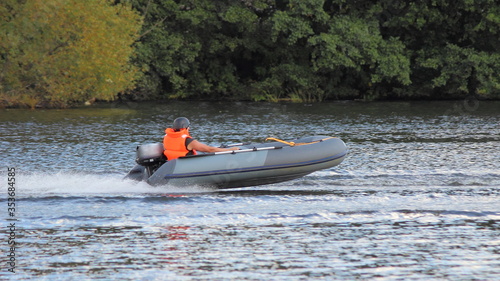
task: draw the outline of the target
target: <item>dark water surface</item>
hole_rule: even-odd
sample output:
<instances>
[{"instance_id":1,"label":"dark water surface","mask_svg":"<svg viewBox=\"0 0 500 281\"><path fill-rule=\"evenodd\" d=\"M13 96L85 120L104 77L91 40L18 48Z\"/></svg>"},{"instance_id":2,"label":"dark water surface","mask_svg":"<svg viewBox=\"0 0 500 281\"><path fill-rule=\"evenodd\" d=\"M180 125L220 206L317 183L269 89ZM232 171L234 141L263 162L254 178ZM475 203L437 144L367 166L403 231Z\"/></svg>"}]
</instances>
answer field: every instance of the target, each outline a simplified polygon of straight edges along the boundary
<instances>
[{"instance_id":1,"label":"dark water surface","mask_svg":"<svg viewBox=\"0 0 500 281\"><path fill-rule=\"evenodd\" d=\"M1 240L2 260L1 278L48 280L403 280L500 280L500 102L481 102L470 100L451 102L421 102L367 103L345 102L307 105L297 104L178 102L167 104L116 104L90 108L63 110L0 110L0 143L3 229L11 223L7 209L8 168L16 168L16 251L16 273L9 272L7 263L9 248L6 231ZM192 122L192 135L201 141L214 145L244 141L261 142L267 137L287 139L316 134L337 136L345 141L351 152L340 166L285 183L242 189L212 190L194 186L186 190L167 187L154 188L144 184L121 180L123 176L134 164L134 149L139 144L161 141L164 129L177 116L187 116Z\"/></svg>"}]
</instances>

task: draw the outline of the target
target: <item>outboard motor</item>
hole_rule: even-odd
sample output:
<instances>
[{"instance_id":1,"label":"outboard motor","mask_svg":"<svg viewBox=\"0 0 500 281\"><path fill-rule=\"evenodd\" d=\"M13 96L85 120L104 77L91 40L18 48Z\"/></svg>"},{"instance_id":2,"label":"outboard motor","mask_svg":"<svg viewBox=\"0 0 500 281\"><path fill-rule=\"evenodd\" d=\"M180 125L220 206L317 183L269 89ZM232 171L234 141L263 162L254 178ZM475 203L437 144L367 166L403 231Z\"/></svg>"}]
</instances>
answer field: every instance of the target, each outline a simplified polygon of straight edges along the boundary
<instances>
[{"instance_id":1,"label":"outboard motor","mask_svg":"<svg viewBox=\"0 0 500 281\"><path fill-rule=\"evenodd\" d=\"M148 144L137 146L136 151L136 163L139 164L135 167L127 174L125 178L141 181L148 179L158 168L166 162L166 158L163 153L164 148L162 143L154 143L152 144Z\"/></svg>"},{"instance_id":2,"label":"outboard motor","mask_svg":"<svg viewBox=\"0 0 500 281\"><path fill-rule=\"evenodd\" d=\"M164 148L162 143L154 143L152 144L148 144L137 146L136 153L136 163L140 165L148 167L149 166L153 166L156 164L165 162L165 157L163 153Z\"/></svg>"}]
</instances>

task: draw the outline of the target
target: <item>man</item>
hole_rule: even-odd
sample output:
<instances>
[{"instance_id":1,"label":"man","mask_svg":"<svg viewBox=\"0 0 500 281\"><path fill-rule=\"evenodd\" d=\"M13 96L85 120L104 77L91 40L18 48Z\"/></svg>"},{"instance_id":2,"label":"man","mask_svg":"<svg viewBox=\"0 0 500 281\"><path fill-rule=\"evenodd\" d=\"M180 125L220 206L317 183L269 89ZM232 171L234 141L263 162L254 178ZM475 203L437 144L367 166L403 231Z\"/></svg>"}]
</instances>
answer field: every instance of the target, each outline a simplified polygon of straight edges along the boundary
<instances>
[{"instance_id":1,"label":"man","mask_svg":"<svg viewBox=\"0 0 500 281\"><path fill-rule=\"evenodd\" d=\"M196 155L196 151L205 152L215 152L230 151L239 150L239 147L223 148L213 147L199 142L191 137L189 133L189 129L190 123L188 119L184 117L179 117L174 120L172 128L167 128L165 131L166 135L164 136L163 143L165 149L164 154L168 160L173 160L183 156L190 155Z\"/></svg>"}]
</instances>

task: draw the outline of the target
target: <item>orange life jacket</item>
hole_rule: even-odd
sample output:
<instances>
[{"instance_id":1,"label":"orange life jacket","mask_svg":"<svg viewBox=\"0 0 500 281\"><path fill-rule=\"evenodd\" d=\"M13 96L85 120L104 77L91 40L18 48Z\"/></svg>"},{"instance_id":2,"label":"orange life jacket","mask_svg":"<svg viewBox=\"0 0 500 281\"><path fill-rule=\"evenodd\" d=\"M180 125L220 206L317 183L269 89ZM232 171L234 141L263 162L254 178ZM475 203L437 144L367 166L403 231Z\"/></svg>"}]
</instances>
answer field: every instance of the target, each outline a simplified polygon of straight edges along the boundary
<instances>
[{"instance_id":1,"label":"orange life jacket","mask_svg":"<svg viewBox=\"0 0 500 281\"><path fill-rule=\"evenodd\" d=\"M185 144L186 138L192 138L189 134L188 129L184 128L179 131L175 131L171 128L167 128L165 131L166 135L164 136L163 143L165 149L164 154L168 160L173 160L186 155L190 152L187 148ZM196 150L192 150L192 154L196 154Z\"/></svg>"}]
</instances>

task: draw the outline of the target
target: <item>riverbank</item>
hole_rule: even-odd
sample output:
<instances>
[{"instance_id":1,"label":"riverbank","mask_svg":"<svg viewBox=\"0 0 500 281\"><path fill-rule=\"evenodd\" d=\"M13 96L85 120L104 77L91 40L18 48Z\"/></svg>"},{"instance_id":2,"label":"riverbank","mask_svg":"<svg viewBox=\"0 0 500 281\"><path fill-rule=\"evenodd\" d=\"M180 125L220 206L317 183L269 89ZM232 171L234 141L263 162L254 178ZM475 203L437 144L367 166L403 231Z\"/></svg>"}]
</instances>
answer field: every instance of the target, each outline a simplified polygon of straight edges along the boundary
<instances>
[{"instance_id":1,"label":"riverbank","mask_svg":"<svg viewBox=\"0 0 500 281\"><path fill-rule=\"evenodd\" d=\"M33 101L20 101L16 102L4 100L0 100L0 109L54 109L98 107L123 107L136 106L140 104L156 103L165 104L176 102L245 102L243 103L260 102L281 103L286 104L290 103L303 104L315 104L341 102L416 102L420 101L424 102L443 101L462 101L465 103L474 103L478 101L500 101L500 97L496 98L481 96L464 95L459 97L435 98L428 97L414 98L396 98L374 99L357 99L353 98L347 99L332 99L319 101L313 100L294 98L285 98L254 101L250 99L163 99L155 99L151 100L145 99L121 98L111 101L107 101L92 99L84 102L72 103L71 105L59 106L46 103L33 103Z\"/></svg>"}]
</instances>

